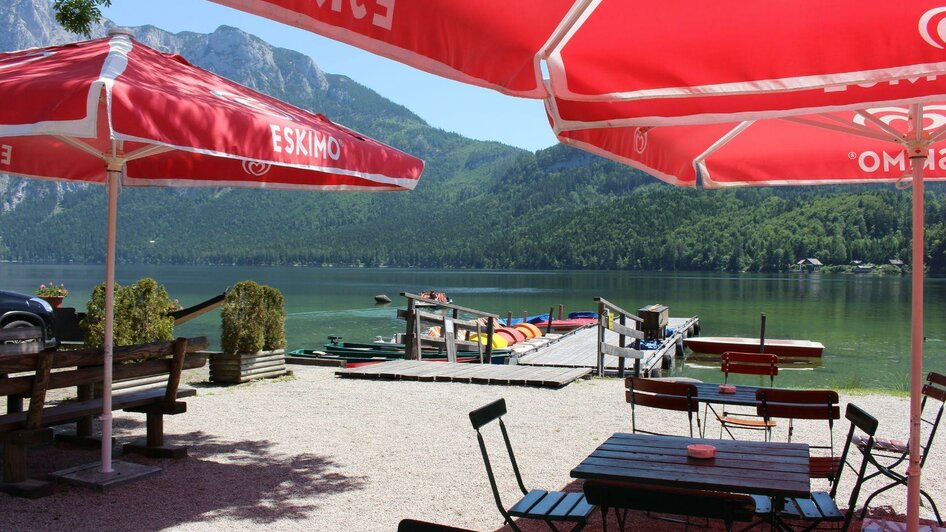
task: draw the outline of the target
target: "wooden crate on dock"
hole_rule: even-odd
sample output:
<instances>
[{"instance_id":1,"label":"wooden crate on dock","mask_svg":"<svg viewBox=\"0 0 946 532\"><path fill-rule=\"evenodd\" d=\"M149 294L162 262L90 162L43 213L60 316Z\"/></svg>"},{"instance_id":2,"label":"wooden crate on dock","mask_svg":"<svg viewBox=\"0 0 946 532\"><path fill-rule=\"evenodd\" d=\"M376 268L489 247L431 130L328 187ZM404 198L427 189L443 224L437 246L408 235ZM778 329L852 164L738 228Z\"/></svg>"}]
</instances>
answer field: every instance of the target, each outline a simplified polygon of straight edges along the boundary
<instances>
[{"instance_id":1,"label":"wooden crate on dock","mask_svg":"<svg viewBox=\"0 0 946 532\"><path fill-rule=\"evenodd\" d=\"M638 315L643 321L641 325L641 329L646 339L650 340L654 339L663 340L666 336L666 328L669 318L669 307L659 304L654 304L643 307L638 310Z\"/></svg>"}]
</instances>

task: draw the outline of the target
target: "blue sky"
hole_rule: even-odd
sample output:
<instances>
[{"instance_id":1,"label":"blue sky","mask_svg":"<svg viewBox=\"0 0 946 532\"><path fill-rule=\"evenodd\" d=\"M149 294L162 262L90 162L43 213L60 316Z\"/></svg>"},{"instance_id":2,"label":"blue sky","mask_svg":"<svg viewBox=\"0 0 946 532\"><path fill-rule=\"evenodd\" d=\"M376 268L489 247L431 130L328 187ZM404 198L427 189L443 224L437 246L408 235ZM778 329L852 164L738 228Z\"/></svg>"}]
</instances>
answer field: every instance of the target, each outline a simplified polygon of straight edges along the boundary
<instances>
[{"instance_id":1,"label":"blue sky","mask_svg":"<svg viewBox=\"0 0 946 532\"><path fill-rule=\"evenodd\" d=\"M444 79L311 33L218 5L205 0L164 0L160 1L114 0L112 7L102 10L105 16L119 25L128 26L153 25L172 32L190 31L208 34L221 25L234 26L256 35L276 46L292 49L310 56L326 72L345 75L413 111L433 126L479 140L492 140L534 151L548 147L556 143L540 101L515 98L492 91Z\"/></svg>"}]
</instances>

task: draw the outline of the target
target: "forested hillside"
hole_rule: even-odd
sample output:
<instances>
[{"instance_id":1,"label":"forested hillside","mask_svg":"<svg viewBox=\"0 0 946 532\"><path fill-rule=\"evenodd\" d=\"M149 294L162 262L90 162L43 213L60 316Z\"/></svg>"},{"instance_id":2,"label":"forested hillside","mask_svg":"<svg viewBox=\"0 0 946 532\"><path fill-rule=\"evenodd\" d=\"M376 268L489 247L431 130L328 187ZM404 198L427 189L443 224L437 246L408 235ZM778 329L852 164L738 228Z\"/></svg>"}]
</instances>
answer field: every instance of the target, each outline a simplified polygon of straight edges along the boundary
<instances>
[{"instance_id":1,"label":"forested hillside","mask_svg":"<svg viewBox=\"0 0 946 532\"><path fill-rule=\"evenodd\" d=\"M892 186L800 189L686 190L668 186L635 170L561 145L534 154L496 143L476 141L433 128L409 110L346 78L321 71L313 58L272 46L235 28L223 27L208 35L189 33L171 34L152 27L136 28L137 39L164 51L179 53L195 64L302 107L328 115L332 119L425 159L427 166L418 188L410 193L310 193L227 189L211 190L125 189L120 200L118 258L125 262L347 265L455 268L757 270L783 270L799 258L816 257L829 264L844 264L854 259L883 263L892 258L908 259L910 191L896 191ZM105 192L99 187L57 184L0 176L0 260L101 262L104 256ZM69 40L53 20L46 0L14 0L0 4L0 43L7 51ZM946 194L934 185L928 195L928 239L931 270L946 273Z\"/></svg>"}]
</instances>

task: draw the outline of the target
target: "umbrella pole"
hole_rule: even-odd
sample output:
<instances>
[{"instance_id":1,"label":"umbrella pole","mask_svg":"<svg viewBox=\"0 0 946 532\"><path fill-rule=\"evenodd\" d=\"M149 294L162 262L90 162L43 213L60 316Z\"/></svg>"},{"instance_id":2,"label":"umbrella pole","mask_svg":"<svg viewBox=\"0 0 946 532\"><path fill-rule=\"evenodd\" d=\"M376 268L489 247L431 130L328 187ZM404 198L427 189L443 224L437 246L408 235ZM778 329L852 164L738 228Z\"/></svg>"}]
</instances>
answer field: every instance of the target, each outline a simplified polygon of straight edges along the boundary
<instances>
[{"instance_id":1,"label":"umbrella pole","mask_svg":"<svg viewBox=\"0 0 946 532\"><path fill-rule=\"evenodd\" d=\"M102 424L101 459L101 473L112 473L112 386L113 350L114 294L116 234L117 216L117 202L121 172L110 168L107 172L108 208L107 221L106 279L105 296L104 359L103 398L103 411L100 417Z\"/></svg>"},{"instance_id":2,"label":"umbrella pole","mask_svg":"<svg viewBox=\"0 0 946 532\"><path fill-rule=\"evenodd\" d=\"M915 532L919 529L920 469L920 424L923 353L924 275L924 201L923 168L926 161L926 149L922 156L911 157L913 194L912 239L912 319L911 342L911 376L909 458L907 473L908 479L907 502L907 519L908 531Z\"/></svg>"}]
</instances>

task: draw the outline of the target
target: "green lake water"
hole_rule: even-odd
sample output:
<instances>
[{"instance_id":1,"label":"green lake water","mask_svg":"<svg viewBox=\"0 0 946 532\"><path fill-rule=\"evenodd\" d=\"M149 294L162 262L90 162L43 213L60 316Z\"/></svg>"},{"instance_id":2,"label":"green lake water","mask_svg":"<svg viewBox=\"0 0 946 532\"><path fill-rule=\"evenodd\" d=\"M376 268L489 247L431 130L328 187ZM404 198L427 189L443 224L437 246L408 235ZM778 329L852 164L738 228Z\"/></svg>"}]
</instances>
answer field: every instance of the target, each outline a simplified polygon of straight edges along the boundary
<instances>
[{"instance_id":1,"label":"green lake water","mask_svg":"<svg viewBox=\"0 0 946 532\"><path fill-rule=\"evenodd\" d=\"M186 307L220 293L236 282L248 279L279 288L285 296L289 348L319 348L331 334L353 341L367 341L378 335L388 337L404 330L404 322L396 319L396 308L405 304L399 293L432 289L445 292L459 305L496 313L541 314L562 303L566 312L595 309L593 298L600 296L631 311L653 302L669 305L671 317L700 316L703 336L758 336L760 311L767 314L766 338L805 339L823 342L827 348L820 366L783 371L775 383L787 386L814 386L906 389L910 344L910 278L815 274L745 274L617 272L554 272L205 266L118 265L118 283L129 283L147 275L155 278ZM71 293L64 304L83 310L93 287L105 277L103 265L45 265L0 263L0 289L32 293L41 282L65 283ZM946 277L929 277L925 289L925 370L946 371ZM208 335L215 346L219 343L219 311L214 311L177 328L177 336ZM710 381L722 378L716 363L691 360L678 362L674 372ZM394 302L385 306L374 305L375 294L387 294Z\"/></svg>"}]
</instances>

